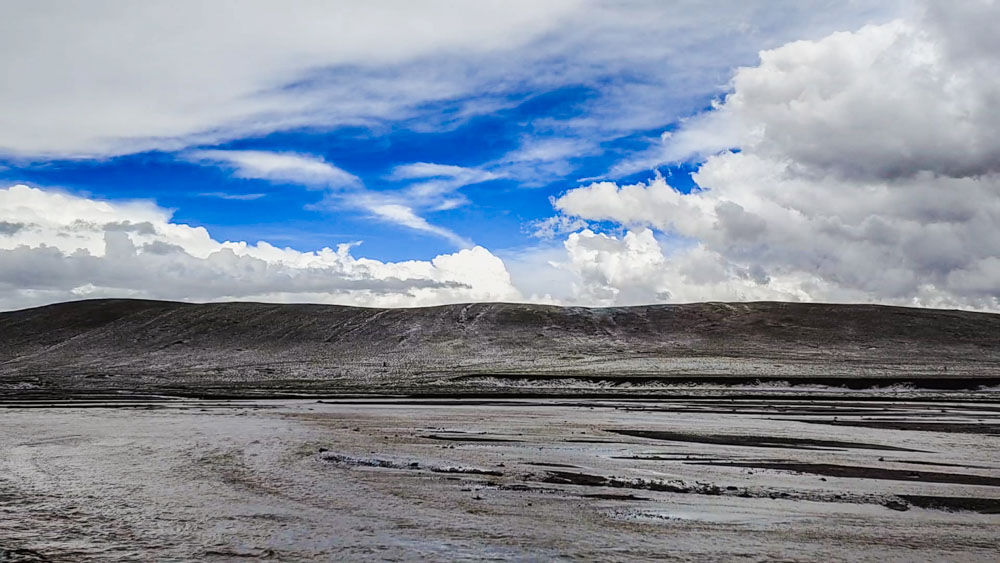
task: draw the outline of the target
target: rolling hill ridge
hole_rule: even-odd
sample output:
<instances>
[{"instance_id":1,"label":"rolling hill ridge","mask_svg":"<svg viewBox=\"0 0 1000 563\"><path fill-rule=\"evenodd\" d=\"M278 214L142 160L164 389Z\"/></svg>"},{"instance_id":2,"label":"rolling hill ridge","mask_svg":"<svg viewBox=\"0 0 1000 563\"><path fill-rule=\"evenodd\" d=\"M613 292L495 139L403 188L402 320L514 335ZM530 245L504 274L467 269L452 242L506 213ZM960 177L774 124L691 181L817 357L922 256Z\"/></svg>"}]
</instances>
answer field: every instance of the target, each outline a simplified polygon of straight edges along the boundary
<instances>
[{"instance_id":1,"label":"rolling hill ridge","mask_svg":"<svg viewBox=\"0 0 1000 563\"><path fill-rule=\"evenodd\" d=\"M1000 378L1000 314L880 306L757 302L593 308L488 303L405 309L382 309L339 306L244 303L195 304L141 300L113 299L70 302L0 314L0 392L73 394L116 391L162 393L212 390L230 393L366 393L439 394L602 385L635 387L647 384L782 381L853 386L906 383L948 388L995 385Z\"/></svg>"}]
</instances>

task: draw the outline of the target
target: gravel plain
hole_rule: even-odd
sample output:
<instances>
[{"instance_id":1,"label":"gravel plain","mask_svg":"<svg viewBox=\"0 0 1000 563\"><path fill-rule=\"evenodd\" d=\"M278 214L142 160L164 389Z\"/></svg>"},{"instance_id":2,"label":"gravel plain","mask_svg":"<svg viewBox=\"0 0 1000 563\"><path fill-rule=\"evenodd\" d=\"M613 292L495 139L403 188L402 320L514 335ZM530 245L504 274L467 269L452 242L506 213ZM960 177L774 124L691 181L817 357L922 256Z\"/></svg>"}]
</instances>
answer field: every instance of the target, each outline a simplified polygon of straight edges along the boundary
<instances>
[{"instance_id":1,"label":"gravel plain","mask_svg":"<svg viewBox=\"0 0 1000 563\"><path fill-rule=\"evenodd\" d=\"M378 400L216 401L178 400L60 405L20 400L3 404L0 421L0 560L49 561L299 559L501 559L913 561L995 561L1000 525L1000 401L942 396L935 400L907 400L897 394L878 400L713 398L677 400ZM899 428L933 420L937 428Z\"/></svg>"}]
</instances>

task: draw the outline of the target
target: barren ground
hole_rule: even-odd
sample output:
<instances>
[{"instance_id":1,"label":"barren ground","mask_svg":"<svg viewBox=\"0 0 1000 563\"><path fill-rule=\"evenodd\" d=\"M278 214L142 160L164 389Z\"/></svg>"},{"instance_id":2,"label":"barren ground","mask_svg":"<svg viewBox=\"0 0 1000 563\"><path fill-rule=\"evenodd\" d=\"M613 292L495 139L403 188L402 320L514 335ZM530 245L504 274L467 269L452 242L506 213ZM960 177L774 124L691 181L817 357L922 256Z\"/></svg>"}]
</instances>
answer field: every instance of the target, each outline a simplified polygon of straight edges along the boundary
<instances>
[{"instance_id":1,"label":"barren ground","mask_svg":"<svg viewBox=\"0 0 1000 563\"><path fill-rule=\"evenodd\" d=\"M100 299L0 314L0 561L464 559L995 561L1000 524L1000 315L890 307L774 303L708 304L599 309L487 304L400 310L242 303L194 304Z\"/></svg>"},{"instance_id":2,"label":"barren ground","mask_svg":"<svg viewBox=\"0 0 1000 563\"><path fill-rule=\"evenodd\" d=\"M671 401L571 400L469 401L282 401L220 402L180 400L112 407L98 403L64 407L35 403L7 403L0 414L0 551L13 560L184 560L381 558L386 559L763 559L837 561L995 560L1000 526L1000 403L952 399L930 401L700 399Z\"/></svg>"}]
</instances>

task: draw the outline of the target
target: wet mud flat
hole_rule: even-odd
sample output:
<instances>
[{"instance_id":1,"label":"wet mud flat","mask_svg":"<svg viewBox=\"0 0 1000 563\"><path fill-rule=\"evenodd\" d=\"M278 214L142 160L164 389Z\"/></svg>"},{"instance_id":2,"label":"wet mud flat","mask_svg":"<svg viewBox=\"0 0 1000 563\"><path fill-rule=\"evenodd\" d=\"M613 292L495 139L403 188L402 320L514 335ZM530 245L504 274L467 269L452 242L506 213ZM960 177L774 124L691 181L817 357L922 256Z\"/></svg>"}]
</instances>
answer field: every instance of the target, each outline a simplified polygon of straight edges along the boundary
<instances>
[{"instance_id":1,"label":"wet mud flat","mask_svg":"<svg viewBox=\"0 0 1000 563\"><path fill-rule=\"evenodd\" d=\"M9 402L0 409L0 561L448 559L614 559L879 561L884 560L996 560L1000 521L1000 400L954 396L935 399L770 398L433 400L401 399L211 401L152 397L77 405Z\"/></svg>"}]
</instances>

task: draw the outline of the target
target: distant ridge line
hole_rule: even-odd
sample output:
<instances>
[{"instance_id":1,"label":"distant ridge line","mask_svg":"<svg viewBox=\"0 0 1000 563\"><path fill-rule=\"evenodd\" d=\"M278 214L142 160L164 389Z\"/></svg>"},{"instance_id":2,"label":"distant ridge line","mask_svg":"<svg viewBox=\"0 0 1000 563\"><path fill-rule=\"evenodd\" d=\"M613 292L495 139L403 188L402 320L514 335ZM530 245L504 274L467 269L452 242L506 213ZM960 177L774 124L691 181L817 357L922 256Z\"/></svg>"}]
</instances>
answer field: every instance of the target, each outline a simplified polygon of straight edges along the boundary
<instances>
[{"instance_id":1,"label":"distant ridge line","mask_svg":"<svg viewBox=\"0 0 1000 563\"><path fill-rule=\"evenodd\" d=\"M112 391L151 393L181 389L227 389L234 392L441 394L543 392L562 389L627 392L643 387L677 384L724 385L760 382L833 385L841 382L845 388L906 384L938 389L975 388L1000 385L1000 314L881 305L768 302L704 303L591 308L513 303L471 303L412 308L371 308L335 305L228 302L203 304L135 299L90 299L0 313L0 394L18 394L44 392L71 395Z\"/></svg>"}]
</instances>

